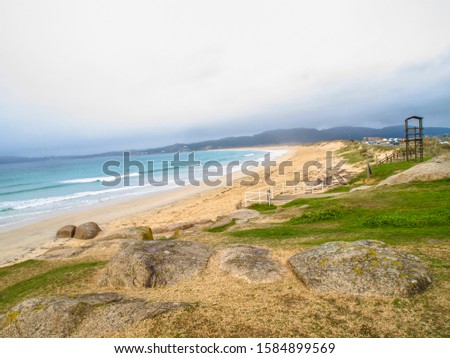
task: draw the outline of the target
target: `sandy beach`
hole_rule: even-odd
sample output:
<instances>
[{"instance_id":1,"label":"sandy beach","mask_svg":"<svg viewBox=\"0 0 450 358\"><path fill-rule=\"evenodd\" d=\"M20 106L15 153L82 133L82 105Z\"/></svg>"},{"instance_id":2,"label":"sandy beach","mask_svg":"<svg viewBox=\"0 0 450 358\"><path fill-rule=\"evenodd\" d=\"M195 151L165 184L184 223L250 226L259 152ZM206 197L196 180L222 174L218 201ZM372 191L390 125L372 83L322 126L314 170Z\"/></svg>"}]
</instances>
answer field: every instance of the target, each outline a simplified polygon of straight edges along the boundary
<instances>
[{"instance_id":1,"label":"sandy beach","mask_svg":"<svg viewBox=\"0 0 450 358\"><path fill-rule=\"evenodd\" d=\"M221 185L216 187L210 187L206 185L180 187L170 191L144 196L140 198L117 203L111 203L77 212L57 216L0 234L0 244L2 249L0 253L0 267L27 259L37 257L49 249L63 243L66 239L55 239L55 233L61 227L68 224L78 225L84 222L91 221L97 222L103 230L100 235L108 235L126 227L147 226L155 228L186 222L214 221L222 216L230 214L242 205L245 191L264 186L261 178L260 184L253 187L243 186L240 182L245 177L240 173L234 173L232 186L226 186L224 179ZM278 150L286 150L284 154L276 160L278 165L283 161L293 161L293 166L288 168L282 176L278 171L278 166L273 169L271 173L271 178L278 183L291 179L293 171L299 171L306 161L315 160L324 164L326 151L335 151L342 146L341 141L310 145L257 148L252 149L271 151ZM311 171L312 177L323 175L325 165L321 170ZM260 174L263 169L259 167Z\"/></svg>"}]
</instances>

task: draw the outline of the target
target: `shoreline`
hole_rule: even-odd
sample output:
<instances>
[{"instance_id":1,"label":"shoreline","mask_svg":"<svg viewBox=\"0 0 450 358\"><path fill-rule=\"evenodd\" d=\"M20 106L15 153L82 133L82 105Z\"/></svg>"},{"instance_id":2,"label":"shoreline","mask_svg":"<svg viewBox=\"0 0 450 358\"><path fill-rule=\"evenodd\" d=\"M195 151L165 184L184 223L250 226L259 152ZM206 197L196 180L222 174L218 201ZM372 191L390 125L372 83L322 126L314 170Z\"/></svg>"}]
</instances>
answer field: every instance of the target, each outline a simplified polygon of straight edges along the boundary
<instances>
[{"instance_id":1,"label":"shoreline","mask_svg":"<svg viewBox=\"0 0 450 358\"><path fill-rule=\"evenodd\" d=\"M58 229L67 224L79 225L85 222L93 221L99 224L102 230L98 238L122 230L127 227L148 226L153 228L186 222L207 220L216 221L220 216L228 215L237 210L238 206L242 204L244 193L251 187L240 185L240 180L246 176L242 172L238 171L233 173L233 181L231 186L226 185L225 176L217 178L222 180L220 185L212 187L202 183L198 186L189 185L158 193L149 193L140 197L129 198L113 203L109 202L103 203L96 207L89 207L81 210L52 217L5 232L0 232L0 244L2 249L0 253L0 267L38 257L48 250L73 239L57 239L55 236ZM326 142L313 144L251 148L255 150L262 150L271 151L282 150L286 151L275 159L278 163L282 161L293 161L293 168L300 168L305 161L312 160L325 161L325 152L330 150L334 151L341 146L341 142ZM276 165L271 171L274 180L282 181L291 176L293 170L288 170L281 176ZM258 166L256 172L262 174L263 168ZM250 148L236 148L236 150L246 150ZM254 187L265 185L261 182Z\"/></svg>"},{"instance_id":2,"label":"shoreline","mask_svg":"<svg viewBox=\"0 0 450 358\"><path fill-rule=\"evenodd\" d=\"M68 224L79 225L85 222L94 221L102 226L110 222L127 216L139 214L174 203L180 200L186 199L197 194L208 190L208 187L200 187L189 186L178 188L161 193L156 193L148 194L142 197L130 199L126 199L119 203L109 203L96 207L91 207L75 212L59 215L36 222L5 232L0 232L0 242L2 249L0 256L0 267L38 256L53 246L56 241L61 240L55 237L57 230L61 227ZM18 250L23 251L19 254Z\"/></svg>"},{"instance_id":3,"label":"shoreline","mask_svg":"<svg viewBox=\"0 0 450 358\"><path fill-rule=\"evenodd\" d=\"M101 198L96 202L84 205L83 205L54 209L44 214L40 214L33 218L29 218L19 221L0 225L0 234L12 232L18 229L35 224L39 222L48 220L56 217L77 214L84 211L111 206L118 205L128 201L138 200L145 197L146 198L157 196L191 186L193 185L189 183L183 186L172 183L168 183L170 184L162 187L153 187L152 191L134 192L130 192L132 194L105 200ZM252 151L252 150L263 153L268 152L275 154L270 158L273 160L277 160L290 151L284 146L279 146L269 147L248 148L216 149L213 151ZM232 173L233 181L239 175L239 168L233 168ZM225 176L215 178L223 181L226 177L226 174ZM257 160L258 162L262 162L262 158ZM132 189L137 189L137 186L133 186ZM144 187L153 186L151 185L147 185ZM241 159L243 162L245 159ZM97 191L100 193L103 191Z\"/></svg>"}]
</instances>

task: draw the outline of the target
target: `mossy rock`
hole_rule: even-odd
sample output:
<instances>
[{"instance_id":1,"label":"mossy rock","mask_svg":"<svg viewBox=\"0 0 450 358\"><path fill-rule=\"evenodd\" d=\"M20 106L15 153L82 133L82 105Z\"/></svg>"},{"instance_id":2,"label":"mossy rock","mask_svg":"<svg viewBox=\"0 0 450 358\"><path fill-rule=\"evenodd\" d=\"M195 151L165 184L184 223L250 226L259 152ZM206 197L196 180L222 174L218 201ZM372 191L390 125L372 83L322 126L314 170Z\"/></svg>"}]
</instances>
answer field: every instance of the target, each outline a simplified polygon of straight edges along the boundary
<instances>
[{"instance_id":1,"label":"mossy rock","mask_svg":"<svg viewBox=\"0 0 450 358\"><path fill-rule=\"evenodd\" d=\"M388 296L409 297L422 292L431 285L432 280L426 266L415 256L397 251L378 241L367 240L354 242L331 242L293 256L288 260L299 279L309 288L316 291L373 296Z\"/></svg>"},{"instance_id":2,"label":"mossy rock","mask_svg":"<svg viewBox=\"0 0 450 358\"><path fill-rule=\"evenodd\" d=\"M100 281L101 286L136 288L163 286L169 284L173 284L191 277L200 273L206 266L210 257L214 251L209 247L195 242L175 240L149 241L128 242L124 243L119 251L110 261L105 275Z\"/></svg>"},{"instance_id":3,"label":"mossy rock","mask_svg":"<svg viewBox=\"0 0 450 358\"><path fill-rule=\"evenodd\" d=\"M93 293L84 295L70 296L56 296L32 298L24 301L12 308L7 314L0 317L0 337L32 337L36 338L45 337L96 337L109 336L126 329L131 325L163 313L182 307L188 307L188 304L180 302L149 302L142 299L130 298L114 293Z\"/></svg>"},{"instance_id":4,"label":"mossy rock","mask_svg":"<svg viewBox=\"0 0 450 358\"><path fill-rule=\"evenodd\" d=\"M219 268L224 271L236 277L251 283L268 283L281 280L286 272L286 269L279 263L270 257L271 250L245 245L235 245L219 251L218 258Z\"/></svg>"}]
</instances>

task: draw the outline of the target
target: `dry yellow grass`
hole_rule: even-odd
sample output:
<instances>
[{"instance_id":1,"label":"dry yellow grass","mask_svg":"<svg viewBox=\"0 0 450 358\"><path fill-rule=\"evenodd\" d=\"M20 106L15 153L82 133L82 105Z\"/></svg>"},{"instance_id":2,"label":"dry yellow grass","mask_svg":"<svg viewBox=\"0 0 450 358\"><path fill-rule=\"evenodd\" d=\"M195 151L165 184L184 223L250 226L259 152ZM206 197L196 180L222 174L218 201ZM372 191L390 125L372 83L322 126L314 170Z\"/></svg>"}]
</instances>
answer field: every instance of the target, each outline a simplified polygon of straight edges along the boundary
<instances>
[{"instance_id":1,"label":"dry yellow grass","mask_svg":"<svg viewBox=\"0 0 450 358\"><path fill-rule=\"evenodd\" d=\"M153 301L181 301L190 303L193 307L162 315L143 322L125 331L116 333L116 337L424 337L449 336L448 315L449 300L447 294L450 288L448 281L439 280L425 293L412 298L362 297L332 294L321 294L308 290L289 268L284 280L268 284L251 284L224 273L218 269L213 256L204 272L195 278L172 286L135 290L113 290L113 291ZM272 257L289 267L286 259L306 248L275 248L272 253ZM74 293L98 291L97 281L103 273L100 269L96 275L75 290L72 286L67 292ZM223 234L204 234L199 241L218 247L226 246L227 235ZM421 247L419 251L432 257L443 258L448 255L448 249L440 247Z\"/></svg>"},{"instance_id":2,"label":"dry yellow grass","mask_svg":"<svg viewBox=\"0 0 450 358\"><path fill-rule=\"evenodd\" d=\"M448 280L437 280L428 291L413 298L360 297L334 294L321 294L308 290L289 268L284 280L268 284L251 284L233 277L219 270L213 256L205 270L198 276L173 286L134 290L119 290L100 288L97 284L105 269L100 269L93 275L48 293L71 294L112 291L153 301L181 301L190 303L193 307L165 314L143 322L124 331L115 333L116 337L436 337L449 336L448 316L449 300L448 294L450 287ZM182 234L181 239L197 241L218 249L231 244L231 238L226 233L214 234L198 231L190 231ZM50 261L30 270L21 269L7 279L6 286L58 266L79 260ZM448 259L448 246L430 245L398 247L398 249L442 260ZM281 246L271 247L273 258L286 265L289 257L305 249L297 240L287 240Z\"/></svg>"}]
</instances>

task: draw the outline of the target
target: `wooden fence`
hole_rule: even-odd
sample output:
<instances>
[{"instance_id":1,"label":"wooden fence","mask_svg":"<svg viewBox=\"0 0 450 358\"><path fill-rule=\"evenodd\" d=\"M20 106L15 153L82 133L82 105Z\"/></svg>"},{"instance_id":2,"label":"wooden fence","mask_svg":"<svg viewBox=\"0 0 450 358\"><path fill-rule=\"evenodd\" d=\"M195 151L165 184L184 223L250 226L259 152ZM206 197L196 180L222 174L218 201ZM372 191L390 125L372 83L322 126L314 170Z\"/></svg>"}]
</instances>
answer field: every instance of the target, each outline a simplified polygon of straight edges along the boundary
<instances>
[{"instance_id":1,"label":"wooden fence","mask_svg":"<svg viewBox=\"0 0 450 358\"><path fill-rule=\"evenodd\" d=\"M378 159L376 163L378 165L386 163L390 163L395 162L406 160L406 157L405 152L396 151L389 155L386 154L385 158L381 159Z\"/></svg>"},{"instance_id":2,"label":"wooden fence","mask_svg":"<svg viewBox=\"0 0 450 358\"><path fill-rule=\"evenodd\" d=\"M311 194L324 191L326 187L325 183L305 182L301 182L297 185L293 186L289 186L285 184L285 183L273 186L267 186L244 192L244 206L246 207L255 203L259 203L260 204L264 203L270 205L275 198L280 195L292 195Z\"/></svg>"}]
</instances>

